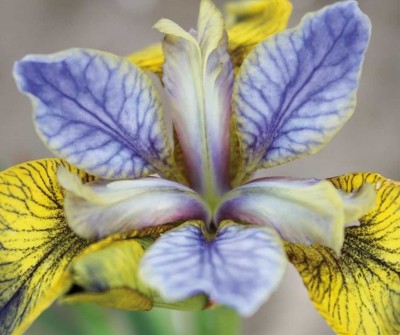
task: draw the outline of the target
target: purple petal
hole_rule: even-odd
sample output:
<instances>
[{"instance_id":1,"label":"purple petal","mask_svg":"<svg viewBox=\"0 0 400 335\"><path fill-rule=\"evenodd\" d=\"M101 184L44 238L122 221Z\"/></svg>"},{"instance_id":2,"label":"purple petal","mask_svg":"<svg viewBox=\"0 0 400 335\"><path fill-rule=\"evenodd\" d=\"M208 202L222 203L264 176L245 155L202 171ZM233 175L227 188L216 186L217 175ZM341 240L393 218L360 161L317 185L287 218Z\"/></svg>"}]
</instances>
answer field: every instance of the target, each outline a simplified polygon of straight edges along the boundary
<instances>
[{"instance_id":1,"label":"purple petal","mask_svg":"<svg viewBox=\"0 0 400 335\"><path fill-rule=\"evenodd\" d=\"M370 21L360 10L355 1L343 1L327 7L315 13L308 14L297 28L278 34L258 45L243 63L234 88L233 99L234 112L238 121L238 130L249 171L253 171L257 168L274 166L317 152L338 132L353 113L356 102L356 93L362 64L370 36Z\"/></svg>"},{"instance_id":2,"label":"purple petal","mask_svg":"<svg viewBox=\"0 0 400 335\"><path fill-rule=\"evenodd\" d=\"M38 132L43 141L54 153L80 168L103 178L117 178L140 177L155 171L168 172L172 166L168 142L162 118L160 100L150 78L138 68L122 58L99 51L79 49L73 49L51 55L30 55L15 64L14 73L19 89L31 97L34 108L34 121Z\"/></svg>"},{"instance_id":3,"label":"purple petal","mask_svg":"<svg viewBox=\"0 0 400 335\"><path fill-rule=\"evenodd\" d=\"M187 224L165 234L155 242L145 254L141 264L139 274L147 284L157 290L166 301L177 301L201 293L207 294L213 302L232 307L244 316L250 316L264 303L276 288L283 276L287 262L282 242L277 234L271 229L266 227L246 226L235 224L231 222L221 226L213 239L199 222Z\"/></svg>"}]
</instances>

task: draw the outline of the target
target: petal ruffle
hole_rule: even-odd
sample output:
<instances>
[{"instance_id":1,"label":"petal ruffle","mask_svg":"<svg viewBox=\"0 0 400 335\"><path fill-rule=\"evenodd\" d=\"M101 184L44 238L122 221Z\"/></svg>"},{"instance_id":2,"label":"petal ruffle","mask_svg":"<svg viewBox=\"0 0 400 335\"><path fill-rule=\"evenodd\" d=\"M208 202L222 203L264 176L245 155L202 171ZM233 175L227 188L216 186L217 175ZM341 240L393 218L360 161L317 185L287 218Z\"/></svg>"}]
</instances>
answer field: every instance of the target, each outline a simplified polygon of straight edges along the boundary
<instances>
[{"instance_id":1,"label":"petal ruffle","mask_svg":"<svg viewBox=\"0 0 400 335\"><path fill-rule=\"evenodd\" d=\"M118 233L128 233L134 230L180 221L184 221L192 219L199 219L209 223L211 214L208 207L197 193L189 188L177 183L159 178L151 177L142 179L107 182L101 181L83 185L80 180L62 168L58 173L59 180L62 186L68 190L65 201L65 214L71 229L80 236L87 239L98 239Z\"/></svg>"},{"instance_id":2,"label":"petal ruffle","mask_svg":"<svg viewBox=\"0 0 400 335\"><path fill-rule=\"evenodd\" d=\"M238 69L249 52L260 42L276 33L281 31L286 28L292 9L291 3L287 0L258 0L254 1L244 0L245 1L230 2L225 6L226 12L226 24L228 29L229 43L229 50L235 69Z\"/></svg>"},{"instance_id":3,"label":"petal ruffle","mask_svg":"<svg viewBox=\"0 0 400 335\"><path fill-rule=\"evenodd\" d=\"M347 228L341 257L337 258L330 250L320 246L307 247L288 243L286 248L290 260L299 271L308 290L312 301L322 315L338 334L349 335L363 335L378 334L383 335L400 333L400 189L399 183L388 180L377 174L360 173L341 176L332 179L333 184L338 188L350 193L367 182L373 184L377 191L377 201L376 206L362 218L360 226Z\"/></svg>"},{"instance_id":4,"label":"petal ruffle","mask_svg":"<svg viewBox=\"0 0 400 335\"><path fill-rule=\"evenodd\" d=\"M245 60L238 75L233 94L233 108L245 162L241 172L237 177L239 183L258 168L265 168L284 163L316 152L329 142L334 135L339 131L352 114L355 107L356 93L362 64L370 35L370 22L366 15L361 12L355 1L343 1L327 7L315 13L308 14L297 28L280 33L258 45Z\"/></svg>"},{"instance_id":5,"label":"petal ruffle","mask_svg":"<svg viewBox=\"0 0 400 335\"><path fill-rule=\"evenodd\" d=\"M291 179L285 178L263 178L249 183L234 189L223 197L220 205L216 211L214 218L216 224L227 219L238 220L253 224L265 225L274 228L284 240L296 243L310 244L318 243L331 248L338 254L343 244L345 224L353 224L374 205L376 195L372 186L367 184L350 196L340 192L328 181Z\"/></svg>"},{"instance_id":6,"label":"petal ruffle","mask_svg":"<svg viewBox=\"0 0 400 335\"><path fill-rule=\"evenodd\" d=\"M171 21L167 20L161 20L154 26L166 35L163 45L165 57L163 81L173 108L171 115L180 144L182 148L191 186L200 193L212 199L223 193L229 186L229 140L231 108L231 95L233 83L233 73L232 66L227 49L227 38L221 13L217 9L211 0L201 0L200 11L197 32L193 31L189 33Z\"/></svg>"},{"instance_id":7,"label":"petal ruffle","mask_svg":"<svg viewBox=\"0 0 400 335\"><path fill-rule=\"evenodd\" d=\"M104 52L82 49L73 49L51 55L30 55L15 64L14 75L21 91L28 94L32 100L34 108L34 119L37 131L44 142L56 155L65 159L76 166L95 175L108 179L137 178L156 172L169 175L173 173L173 160L163 120L160 99L150 78L141 70L124 59Z\"/></svg>"},{"instance_id":8,"label":"petal ruffle","mask_svg":"<svg viewBox=\"0 0 400 335\"><path fill-rule=\"evenodd\" d=\"M65 220L63 208L64 196L62 188L57 184L56 171L59 166L63 166L73 173L80 179L86 182L94 179L60 160L41 160L23 164L11 168L0 173L0 335L20 334L68 287L68 282L64 276L68 265L72 258L88 245L88 242L81 239L70 230Z\"/></svg>"},{"instance_id":9,"label":"petal ruffle","mask_svg":"<svg viewBox=\"0 0 400 335\"><path fill-rule=\"evenodd\" d=\"M283 249L282 242L278 235L271 229L267 227L246 226L227 222L220 226L214 237L209 234L202 223L190 222L166 233L151 246L143 257L139 272L142 280L159 292L166 301L176 301L202 293L207 294L212 302L232 307L244 316L251 316L265 302L278 285L285 271L287 262Z\"/></svg>"}]
</instances>

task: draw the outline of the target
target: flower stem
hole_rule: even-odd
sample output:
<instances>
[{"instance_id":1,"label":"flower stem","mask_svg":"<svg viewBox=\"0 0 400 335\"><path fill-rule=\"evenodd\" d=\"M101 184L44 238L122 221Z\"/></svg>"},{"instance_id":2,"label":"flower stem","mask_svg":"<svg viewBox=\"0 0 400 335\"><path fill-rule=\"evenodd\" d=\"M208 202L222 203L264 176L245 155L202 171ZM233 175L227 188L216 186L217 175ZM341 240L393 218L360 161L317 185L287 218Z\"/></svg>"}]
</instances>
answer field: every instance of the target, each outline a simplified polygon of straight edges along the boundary
<instances>
[{"instance_id":1,"label":"flower stem","mask_svg":"<svg viewBox=\"0 0 400 335\"><path fill-rule=\"evenodd\" d=\"M198 335L211 334L238 335L242 334L241 327L241 320L237 313L229 308L223 307L218 307L211 310L195 312L197 323L196 327Z\"/></svg>"}]
</instances>

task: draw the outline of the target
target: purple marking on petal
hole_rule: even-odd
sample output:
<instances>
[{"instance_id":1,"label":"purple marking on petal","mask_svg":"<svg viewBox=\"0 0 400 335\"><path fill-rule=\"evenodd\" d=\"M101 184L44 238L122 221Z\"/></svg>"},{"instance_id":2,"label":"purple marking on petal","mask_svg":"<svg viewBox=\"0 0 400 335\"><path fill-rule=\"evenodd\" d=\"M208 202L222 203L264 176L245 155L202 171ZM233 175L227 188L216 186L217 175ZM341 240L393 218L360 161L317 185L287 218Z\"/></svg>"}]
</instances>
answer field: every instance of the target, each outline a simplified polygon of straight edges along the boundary
<instances>
[{"instance_id":1,"label":"purple marking on petal","mask_svg":"<svg viewBox=\"0 0 400 335\"><path fill-rule=\"evenodd\" d=\"M192 223L180 227L163 235L149 249L145 254L140 265L140 275L147 284L157 290L166 301L177 301L201 293L207 294L213 302L229 306L235 309L243 316L250 316L264 303L276 288L283 276L287 262L282 242L277 234L271 229L266 227L246 226L228 223L221 226L214 239L210 239L204 235L200 224Z\"/></svg>"},{"instance_id":2,"label":"purple marking on petal","mask_svg":"<svg viewBox=\"0 0 400 335\"><path fill-rule=\"evenodd\" d=\"M81 49L72 49L52 55L30 55L17 62L14 69L14 74L20 90L29 95L33 102L34 110L34 119L37 131L44 142L55 154L67 160L74 165L96 175L106 178L117 178L140 177L158 170L165 171L171 168L169 146L161 114L161 106L159 98L151 80L138 68L122 58L98 51Z\"/></svg>"},{"instance_id":3,"label":"purple marking on petal","mask_svg":"<svg viewBox=\"0 0 400 335\"><path fill-rule=\"evenodd\" d=\"M269 167L317 152L338 132L351 115L355 106L355 100L361 68L370 35L370 21L359 9L355 1L345 1L337 3L305 17L299 27L276 35L259 44L243 63L234 88L233 106L238 122L238 130L250 172L259 167Z\"/></svg>"}]
</instances>

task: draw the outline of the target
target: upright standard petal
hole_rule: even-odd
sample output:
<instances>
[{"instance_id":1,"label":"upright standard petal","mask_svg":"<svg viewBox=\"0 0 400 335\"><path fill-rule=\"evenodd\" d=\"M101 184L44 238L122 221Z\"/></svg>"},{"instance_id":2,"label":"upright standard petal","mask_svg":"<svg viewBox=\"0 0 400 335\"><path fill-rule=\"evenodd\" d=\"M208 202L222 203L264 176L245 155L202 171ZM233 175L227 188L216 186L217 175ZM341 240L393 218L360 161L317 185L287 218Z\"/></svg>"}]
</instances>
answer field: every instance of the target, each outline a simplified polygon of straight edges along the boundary
<instances>
[{"instance_id":1,"label":"upright standard petal","mask_svg":"<svg viewBox=\"0 0 400 335\"><path fill-rule=\"evenodd\" d=\"M274 228L280 235L284 239L291 242L307 244L318 243L331 248L338 254L343 244L345 223L353 223L370 209L375 204L375 192L372 186L368 184L350 197L343 195L328 181L287 179L283 178L264 178L249 183L232 190L223 197L221 203L214 216L214 222L218 224L221 221L226 219L239 220L252 224L266 225Z\"/></svg>"},{"instance_id":2,"label":"upright standard petal","mask_svg":"<svg viewBox=\"0 0 400 335\"><path fill-rule=\"evenodd\" d=\"M94 179L59 160L41 160L24 164L11 168L0 173L0 334L6 335L15 334L22 334L41 312L50 306L55 299L68 288L68 282L64 276L69 263L88 243L77 236L70 230L65 220L63 208L64 197L62 188L57 184L56 171L59 166L64 166L84 182Z\"/></svg>"},{"instance_id":3,"label":"upright standard petal","mask_svg":"<svg viewBox=\"0 0 400 335\"><path fill-rule=\"evenodd\" d=\"M102 178L134 178L144 176L156 171L163 174L171 174L173 163L162 116L160 100L150 79L138 68L122 58L99 51L80 49L74 49L51 55L30 55L15 64L14 75L21 91L28 94L32 100L34 108L34 119L37 131L44 142L56 155L65 159L76 166Z\"/></svg>"},{"instance_id":4,"label":"upright standard petal","mask_svg":"<svg viewBox=\"0 0 400 335\"><path fill-rule=\"evenodd\" d=\"M172 117L177 135L181 145L191 185L195 190L212 199L222 194L229 186L229 136L231 111L230 107L233 78L232 66L227 49L227 38L221 13L217 9L210 0L201 0L200 11L198 25L198 32L188 33L174 23L168 20L161 20L155 27L166 35L163 45L165 59L163 81L173 107Z\"/></svg>"},{"instance_id":5,"label":"upright standard petal","mask_svg":"<svg viewBox=\"0 0 400 335\"><path fill-rule=\"evenodd\" d=\"M366 215L362 217L360 226L347 228L341 257L337 258L330 250L320 246L307 247L288 243L286 248L290 260L298 270L308 290L312 301L317 309L338 334L349 335L387 335L400 333L400 186L398 182L394 182L374 173L359 173L346 175L331 179L335 186L347 192L351 192L359 188L366 183L372 183L378 192L376 205Z\"/></svg>"},{"instance_id":6,"label":"upright standard petal","mask_svg":"<svg viewBox=\"0 0 400 335\"><path fill-rule=\"evenodd\" d=\"M364 56L370 38L370 21L360 10L355 1L343 1L327 7L320 11L306 16L299 27L276 35L258 45L243 63L233 92L233 106L242 148L245 155L245 166L241 174L237 177L239 182L256 169L269 167L287 162L297 158L317 152L339 131L352 114L355 106L357 88Z\"/></svg>"},{"instance_id":7,"label":"upright standard petal","mask_svg":"<svg viewBox=\"0 0 400 335\"><path fill-rule=\"evenodd\" d=\"M177 301L201 293L207 294L212 302L232 307L244 316L251 316L265 302L280 282L285 271L287 262L283 248L282 241L271 228L239 225L232 222L227 222L220 226L215 236L210 236L202 223L191 222L181 226L165 234L154 243L147 251L142 260L139 271L142 280L159 292L166 301Z\"/></svg>"},{"instance_id":8,"label":"upright standard petal","mask_svg":"<svg viewBox=\"0 0 400 335\"><path fill-rule=\"evenodd\" d=\"M150 178L109 182L102 181L86 184L82 184L80 180L65 170L60 170L58 175L61 185L68 190L65 201L65 213L69 225L74 232L85 239L97 239L118 233L126 233L143 228L193 219L199 219L209 223L211 215L208 207L196 192L180 184L159 178Z\"/></svg>"}]
</instances>

